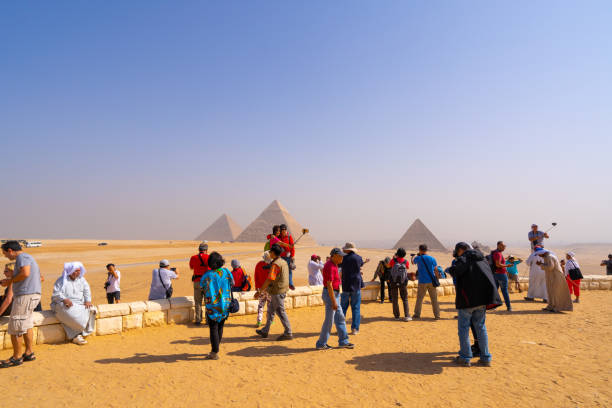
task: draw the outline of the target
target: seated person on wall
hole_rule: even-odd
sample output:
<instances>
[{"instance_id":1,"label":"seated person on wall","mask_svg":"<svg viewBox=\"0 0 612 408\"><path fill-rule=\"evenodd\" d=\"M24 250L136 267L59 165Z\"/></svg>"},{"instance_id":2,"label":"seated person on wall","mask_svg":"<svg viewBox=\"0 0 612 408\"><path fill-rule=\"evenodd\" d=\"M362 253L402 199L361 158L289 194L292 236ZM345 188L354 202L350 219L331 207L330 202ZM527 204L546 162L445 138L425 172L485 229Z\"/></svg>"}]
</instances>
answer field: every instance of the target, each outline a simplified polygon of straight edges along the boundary
<instances>
[{"instance_id":1,"label":"seated person on wall","mask_svg":"<svg viewBox=\"0 0 612 408\"><path fill-rule=\"evenodd\" d=\"M88 344L84 337L86 337L94 331L96 310L92 304L91 291L88 283L83 276L86 272L86 270L81 262L69 262L64 264L64 269L62 274L57 280L54 285L51 308L66 331L67 338L76 344L81 345Z\"/></svg>"},{"instance_id":2,"label":"seated person on wall","mask_svg":"<svg viewBox=\"0 0 612 408\"><path fill-rule=\"evenodd\" d=\"M10 316L13 298L12 284L9 284L6 288L3 295L0 295L0 316ZM7 278L11 277L13 272L15 263L9 263L5 265L4 274ZM41 303L39 302L34 311L42 311ZM44 280L41 274L41 282Z\"/></svg>"}]
</instances>

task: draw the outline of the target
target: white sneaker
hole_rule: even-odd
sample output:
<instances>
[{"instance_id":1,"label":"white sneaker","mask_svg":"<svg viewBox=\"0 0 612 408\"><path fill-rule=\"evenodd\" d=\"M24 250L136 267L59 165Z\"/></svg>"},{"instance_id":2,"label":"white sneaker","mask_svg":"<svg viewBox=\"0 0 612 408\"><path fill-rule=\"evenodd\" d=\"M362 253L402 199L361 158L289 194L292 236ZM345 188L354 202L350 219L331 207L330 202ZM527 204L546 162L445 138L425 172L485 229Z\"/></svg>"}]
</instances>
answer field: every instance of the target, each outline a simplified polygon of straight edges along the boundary
<instances>
[{"instance_id":1,"label":"white sneaker","mask_svg":"<svg viewBox=\"0 0 612 408\"><path fill-rule=\"evenodd\" d=\"M71 341L75 344L79 345L83 345L87 344L87 341L84 339L82 335L78 335Z\"/></svg>"},{"instance_id":2,"label":"white sneaker","mask_svg":"<svg viewBox=\"0 0 612 408\"><path fill-rule=\"evenodd\" d=\"M405 322L412 321L412 319L409 315L408 317L404 317L402 320Z\"/></svg>"}]
</instances>

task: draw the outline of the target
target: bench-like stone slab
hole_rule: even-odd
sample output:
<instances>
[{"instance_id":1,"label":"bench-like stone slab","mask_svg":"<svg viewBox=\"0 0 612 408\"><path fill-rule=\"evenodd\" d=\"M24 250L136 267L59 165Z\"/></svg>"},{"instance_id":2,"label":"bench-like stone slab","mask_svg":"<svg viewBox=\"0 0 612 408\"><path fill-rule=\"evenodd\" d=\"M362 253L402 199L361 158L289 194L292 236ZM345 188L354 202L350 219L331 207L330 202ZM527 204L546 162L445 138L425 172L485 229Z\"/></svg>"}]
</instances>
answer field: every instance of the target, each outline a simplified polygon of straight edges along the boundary
<instances>
[{"instance_id":1,"label":"bench-like stone slab","mask_svg":"<svg viewBox=\"0 0 612 408\"><path fill-rule=\"evenodd\" d=\"M190 318L190 309L185 307L183 308L171 308L168 312L168 321L167 319L168 324L174 324L187 323Z\"/></svg>"},{"instance_id":2,"label":"bench-like stone slab","mask_svg":"<svg viewBox=\"0 0 612 408\"><path fill-rule=\"evenodd\" d=\"M315 306L319 306L324 304L321 294L312 294L314 295L309 295L307 298L308 306L310 307Z\"/></svg>"},{"instance_id":3,"label":"bench-like stone slab","mask_svg":"<svg viewBox=\"0 0 612 408\"><path fill-rule=\"evenodd\" d=\"M102 304L98 306L98 319L110 317L121 316L130 314L131 310L129 304L125 303L121 303L117 304Z\"/></svg>"},{"instance_id":4,"label":"bench-like stone slab","mask_svg":"<svg viewBox=\"0 0 612 408\"><path fill-rule=\"evenodd\" d=\"M130 314L135 314L142 313L147 311L147 306L146 302L142 301L137 301L139 302L132 302L128 303L128 304L130 308Z\"/></svg>"},{"instance_id":5,"label":"bench-like stone slab","mask_svg":"<svg viewBox=\"0 0 612 408\"><path fill-rule=\"evenodd\" d=\"M249 300L245 301L245 313L248 314L256 314L258 309L259 301L260 300Z\"/></svg>"},{"instance_id":6,"label":"bench-like stone slab","mask_svg":"<svg viewBox=\"0 0 612 408\"><path fill-rule=\"evenodd\" d=\"M162 326L166 324L167 320L167 311L150 311L143 313L143 327Z\"/></svg>"},{"instance_id":7,"label":"bench-like stone slab","mask_svg":"<svg viewBox=\"0 0 612 408\"><path fill-rule=\"evenodd\" d=\"M56 317L54 312L50 310L46 310L41 312L33 312L33 321L35 326L42 326L56 324L60 323Z\"/></svg>"},{"instance_id":8,"label":"bench-like stone slab","mask_svg":"<svg viewBox=\"0 0 612 408\"><path fill-rule=\"evenodd\" d=\"M187 296L189 297L178 297L169 299L170 303L170 309L187 308L193 307L195 304L194 298L191 296Z\"/></svg>"},{"instance_id":9,"label":"bench-like stone slab","mask_svg":"<svg viewBox=\"0 0 612 408\"><path fill-rule=\"evenodd\" d=\"M122 316L115 316L113 317L101 318L97 319L96 324L97 328L95 333L100 336L104 335L108 335L122 332L123 322Z\"/></svg>"},{"instance_id":10,"label":"bench-like stone slab","mask_svg":"<svg viewBox=\"0 0 612 408\"><path fill-rule=\"evenodd\" d=\"M163 311L170 309L170 302L166 299L161 299L159 300L154 300L146 301L147 309L148 312Z\"/></svg>"},{"instance_id":11,"label":"bench-like stone slab","mask_svg":"<svg viewBox=\"0 0 612 408\"><path fill-rule=\"evenodd\" d=\"M50 325L39 326L36 340L36 344L55 344L64 343L66 340L66 334L64 328L59 324L48 324Z\"/></svg>"},{"instance_id":12,"label":"bench-like stone slab","mask_svg":"<svg viewBox=\"0 0 612 408\"><path fill-rule=\"evenodd\" d=\"M296 308L307 307L308 305L308 295L303 295L305 296L294 296L293 299L293 307Z\"/></svg>"},{"instance_id":13,"label":"bench-like stone slab","mask_svg":"<svg viewBox=\"0 0 612 408\"><path fill-rule=\"evenodd\" d=\"M137 314L132 314L124 316L122 316L122 328L125 332L125 330L139 329L143 327L143 313L135 313Z\"/></svg>"}]
</instances>

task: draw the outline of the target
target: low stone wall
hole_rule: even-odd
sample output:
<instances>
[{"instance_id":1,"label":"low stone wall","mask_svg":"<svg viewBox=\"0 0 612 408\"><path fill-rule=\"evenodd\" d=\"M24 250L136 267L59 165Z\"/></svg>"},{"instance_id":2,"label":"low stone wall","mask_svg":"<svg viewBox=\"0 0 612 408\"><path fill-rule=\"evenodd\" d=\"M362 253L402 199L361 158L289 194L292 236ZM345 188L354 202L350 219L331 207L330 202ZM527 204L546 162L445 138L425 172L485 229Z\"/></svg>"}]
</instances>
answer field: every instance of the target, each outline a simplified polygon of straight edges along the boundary
<instances>
[{"instance_id":1,"label":"low stone wall","mask_svg":"<svg viewBox=\"0 0 612 408\"><path fill-rule=\"evenodd\" d=\"M96 306L97 312L95 336L118 334L124 331L173 324L185 324L194 321L194 305L193 296L172 298L168 300L142 301L109 305L103 304ZM54 344L66 342L65 332L52 311L34 312L34 337L37 344ZM304 286L288 292L285 303L286 309L319 306L324 305L321 296L323 286ZM612 276L590 275L581 281L581 290L612 290ZM256 314L259 300L254 299L255 292L242 292L234 295L239 300L240 307L239 312L233 315ZM378 299L380 290L379 282L368 282L362 292L362 301L373 301ZM10 336L6 333L8 325L8 317L1 317L0 322L0 344L5 348L11 348ZM452 279L442 279L437 290L439 296L447 296L454 295L455 289L452 283ZM408 285L408 297L416 297L418 283L410 281ZM528 290L528 278L521 278L520 283L522 290Z\"/></svg>"}]
</instances>

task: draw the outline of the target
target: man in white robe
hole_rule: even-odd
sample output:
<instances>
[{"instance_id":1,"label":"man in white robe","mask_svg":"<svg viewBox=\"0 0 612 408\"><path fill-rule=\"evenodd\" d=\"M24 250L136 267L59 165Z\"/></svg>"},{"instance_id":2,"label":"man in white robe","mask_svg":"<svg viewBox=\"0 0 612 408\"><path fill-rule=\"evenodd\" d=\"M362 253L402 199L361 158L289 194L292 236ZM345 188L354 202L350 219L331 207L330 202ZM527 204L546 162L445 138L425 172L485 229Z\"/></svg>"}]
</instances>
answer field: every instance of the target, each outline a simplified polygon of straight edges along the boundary
<instances>
[{"instance_id":1,"label":"man in white robe","mask_svg":"<svg viewBox=\"0 0 612 408\"><path fill-rule=\"evenodd\" d=\"M539 256L534 252L527 258L526 263L529 267L529 286L527 295L524 300L532 301L537 298L546 302L548 298L546 284L546 273L537 263Z\"/></svg>"},{"instance_id":2,"label":"man in white robe","mask_svg":"<svg viewBox=\"0 0 612 408\"><path fill-rule=\"evenodd\" d=\"M88 344L84 337L86 337L94 331L96 310L91 303L91 291L88 283L83 276L86 272L82 263L78 262L70 262L64 264L64 270L62 275L57 280L54 285L51 307L62 324L67 334L67 338L76 344L81 345Z\"/></svg>"}]
</instances>

